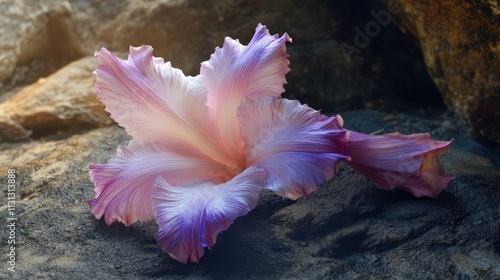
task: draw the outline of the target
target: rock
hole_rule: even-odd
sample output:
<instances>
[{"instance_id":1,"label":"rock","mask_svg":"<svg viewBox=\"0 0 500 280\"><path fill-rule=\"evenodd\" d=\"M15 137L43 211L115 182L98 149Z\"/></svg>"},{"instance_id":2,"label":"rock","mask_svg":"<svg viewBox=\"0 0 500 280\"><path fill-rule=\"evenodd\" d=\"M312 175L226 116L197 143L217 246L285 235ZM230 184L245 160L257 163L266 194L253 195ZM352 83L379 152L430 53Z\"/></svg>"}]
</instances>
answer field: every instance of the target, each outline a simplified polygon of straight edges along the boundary
<instances>
[{"instance_id":1,"label":"rock","mask_svg":"<svg viewBox=\"0 0 500 280\"><path fill-rule=\"evenodd\" d=\"M12 86L34 82L38 78L54 72L58 67L84 55L84 51L80 47L71 29L72 25L70 20L72 11L70 3L66 1L46 1L42 2L32 1L9 1L0 2L0 86Z\"/></svg>"},{"instance_id":2,"label":"rock","mask_svg":"<svg viewBox=\"0 0 500 280\"><path fill-rule=\"evenodd\" d=\"M4 57L0 60L0 100L7 99L1 95L16 86L29 84L52 73L66 63L91 54L102 47L106 47L113 51L127 52L130 45L151 44L155 49L155 55L163 58L190 75L199 73L200 63L208 59L216 46L221 46L226 36L240 39L243 44L249 41L258 23L266 24L272 34L288 32L295 42L288 45L292 70L288 76L287 97L298 99L318 109L333 111L363 107L368 100L380 107L400 106L402 100L409 99L413 105L415 100L440 102L438 93L432 85L415 44L393 24L383 28L360 52L347 57L340 47L342 43L354 44L355 26L362 28L373 19L370 9L386 9L379 2L365 1L360 9L359 4L331 3L317 0L308 2L298 1L241 1L218 0L213 2L157 0L144 2L138 1L98 2L87 0L55 0L33 3L5 0L0 5L0 46Z\"/></svg>"},{"instance_id":3,"label":"rock","mask_svg":"<svg viewBox=\"0 0 500 280\"><path fill-rule=\"evenodd\" d=\"M437 199L415 198L409 194L376 189L372 183L345 165L341 167L340 173L306 198L293 201L279 197L270 191L263 192L255 209L245 216L237 219L229 229L219 235L215 246L206 252L199 264L183 265L161 251L153 237L158 227L154 221L133 224L129 229L118 223L108 226L102 221L96 220L90 212L86 201L94 197L94 187L88 176L88 164L105 163L116 153L117 145L125 145L131 138L118 126L100 127L75 134L66 132L28 141L0 144L0 182L6 182L9 169L16 169L16 275L4 269L0 271L0 278L44 279L49 278L81 279L85 278L108 279L154 279L158 278L193 279L328 279L334 278L361 279L416 279L423 278L446 279L500 279L500 229L498 224L500 191L498 187L500 164L500 147L474 142L464 136L464 127L446 124L460 123L456 119L444 114L429 118L430 112L388 113L364 110L342 113L347 128L370 133L384 128L386 133L399 130L405 133L430 131L436 139L456 138L449 153L442 157L447 170L457 177ZM6 194L0 200L0 217L4 222L8 216ZM6 249L9 228L2 226L0 246Z\"/></svg>"},{"instance_id":4,"label":"rock","mask_svg":"<svg viewBox=\"0 0 500 280\"><path fill-rule=\"evenodd\" d=\"M94 127L109 125L112 121L104 110L104 105L98 100L94 90L95 78L92 73L98 65L98 60L94 57L87 57L73 62L47 78L41 78L35 83L23 89L12 98L0 104L0 137L9 140L25 139L31 136L39 137L65 130L79 130L83 128Z\"/></svg>"},{"instance_id":5,"label":"rock","mask_svg":"<svg viewBox=\"0 0 500 280\"><path fill-rule=\"evenodd\" d=\"M356 44L357 29L364 30L378 20L372 15L390 9L375 0L360 3L313 1L231 1L199 2L187 0L122 1L60 0L33 2L7 0L0 2L0 136L11 142L0 142L0 185L5 183L10 170L15 170L16 258L16 276L3 269L0 278L44 279L49 278L146 279L150 278L209 279L327 278L372 279L386 278L409 279L423 278L500 279L499 175L500 167L500 147L469 140L465 135L466 128L487 139L495 140L498 134L488 116L497 116L498 100L497 82L489 74L498 74L497 55L493 38L498 31L494 25L484 27L484 20L498 21L498 8L486 0L477 2L474 7L463 3L441 7L449 17L440 17L438 3L424 4L402 0L405 13L391 12L391 21L399 21L409 33L416 32L433 79L444 94L445 100L469 124L465 128L454 114L435 107L410 110L420 103L439 104L438 93L427 74L415 40L392 24L382 24L363 46ZM368 180L346 166L341 166L339 174L308 197L294 201L282 198L269 191L263 192L255 209L218 236L217 244L205 253L199 265L180 265L161 250L152 236L158 229L154 221L135 224L128 228L118 223L109 226L95 219L88 209L87 201L95 195L88 174L88 164L106 162L131 138L110 120L94 92L96 60L90 54L104 46L116 52L127 51L129 45L152 44L156 55L163 57L188 74L197 75L199 66L228 35L248 43L258 22L266 24L272 33L288 32L295 42L288 45L292 70L288 76L287 95L328 111L363 107L404 109L388 113L365 110L342 113L347 128L367 133L400 131L407 134L428 131L438 140L455 139L450 152L442 157L446 169L458 178L436 199L415 198L405 193L379 190ZM8 219L8 189L0 200L0 219ZM8 248L9 227L4 226L1 231L0 246ZM359 51L348 55L340 46L355 46ZM476 110L471 109L469 95L479 100Z\"/></svg>"},{"instance_id":6,"label":"rock","mask_svg":"<svg viewBox=\"0 0 500 280\"><path fill-rule=\"evenodd\" d=\"M258 23L266 24L271 33L287 33L293 38L293 43L287 45L291 70L287 77L288 84L284 95L292 99L298 99L316 108L333 111L364 107L364 100L376 100L378 106L397 106L395 100L401 103L403 94L409 99L435 103L441 102L438 93L433 87L419 53L413 42L404 39L395 43L395 37L407 38L392 24L382 31L380 36L359 53L347 59L339 45L343 42L353 43L354 33L353 28L364 25L372 19L370 8L385 8L369 1L360 9L358 4L328 3L321 1L310 1L306 3L302 1L270 2L258 1L252 4L239 0L239 4L223 13L223 20L217 20L217 11L213 5L200 4L180 5L185 11L176 10L175 14L192 14L197 20L185 24L175 18L163 24L162 30L170 37L157 43L152 43L157 54L172 62L174 66L180 67L188 74L197 74L199 70L199 62L206 60L217 46L221 46L224 37L238 38L243 44L249 41ZM146 35L138 22L143 22L144 18L139 16L153 9L142 6L143 13L135 10L140 6L128 6L137 19L132 16L127 16L127 21L118 21L118 25L128 24L123 29L129 30L113 42L117 49L123 49L132 40L125 40L127 36L132 36L137 43L159 41L156 35ZM170 10L174 7L159 4L154 6L155 11ZM177 22L181 22L183 34L175 35L180 31L176 26ZM164 45L171 41L176 41L176 45ZM130 30L136 30L137 35L131 35ZM157 26L159 23L152 23L147 26ZM257 9L261 6L266 6L265 10ZM231 2L222 0L215 3ZM118 47L119 42L127 42ZM185 32L192 36L184 36Z\"/></svg>"},{"instance_id":7,"label":"rock","mask_svg":"<svg viewBox=\"0 0 500 280\"><path fill-rule=\"evenodd\" d=\"M358 4L328 3L318 0L305 2L301 1L235 1L221 0L213 2L186 1L175 1L131 2L127 5L110 4L90 5L83 9L78 8L81 15L77 20L78 34L86 34L81 27L93 30L94 37L87 35L82 43L90 46L89 51L105 46L113 50L127 51L129 45L151 44L155 50L155 55L163 58L190 75L198 75L201 62L207 60L217 46L221 46L226 36L238 39L245 44L250 40L258 23L266 24L272 34L288 32L293 39L293 43L287 45L291 63L291 71L287 76L288 84L285 95L293 99L298 99L316 108L331 111L363 107L366 100L376 100L379 106L397 106L406 94L408 99L439 103L440 97L428 75L417 47L393 24L384 29L362 52L347 59L340 47L341 42L351 43L355 35L353 28L362 27L374 18L370 15L370 9L384 9L383 5L367 1L360 9ZM400 41L394 42L397 37L403 37Z\"/></svg>"},{"instance_id":8,"label":"rock","mask_svg":"<svg viewBox=\"0 0 500 280\"><path fill-rule=\"evenodd\" d=\"M481 139L500 142L500 90L500 44L497 40L500 36L500 8L498 1L490 0L467 2L453 0L428 2L401 0L404 9L406 26L411 26L419 40L423 51L425 60L432 78L440 90L447 105L458 113L467 126L469 135Z\"/></svg>"}]
</instances>

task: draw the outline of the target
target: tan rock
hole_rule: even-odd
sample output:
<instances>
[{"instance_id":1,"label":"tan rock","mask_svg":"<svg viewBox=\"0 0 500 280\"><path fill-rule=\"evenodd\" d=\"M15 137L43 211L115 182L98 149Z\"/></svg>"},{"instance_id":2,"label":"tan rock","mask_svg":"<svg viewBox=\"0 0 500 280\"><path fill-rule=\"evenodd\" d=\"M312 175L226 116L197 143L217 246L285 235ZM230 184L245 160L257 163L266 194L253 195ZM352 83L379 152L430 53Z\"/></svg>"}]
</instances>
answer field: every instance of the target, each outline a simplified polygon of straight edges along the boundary
<instances>
[{"instance_id":1,"label":"tan rock","mask_svg":"<svg viewBox=\"0 0 500 280\"><path fill-rule=\"evenodd\" d=\"M425 60L432 78L440 90L447 105L458 113L465 123L471 136L483 139L500 142L500 40L500 4L495 0L476 1L472 2L454 0L440 1L422 1L402 0L407 21L420 41L424 54Z\"/></svg>"},{"instance_id":2,"label":"tan rock","mask_svg":"<svg viewBox=\"0 0 500 280\"><path fill-rule=\"evenodd\" d=\"M104 106L98 99L94 91L95 78L93 72L99 63L95 57L87 57L72 63L45 79L40 79L35 83L25 88L13 97L0 105L0 136L9 140L25 139L31 135L41 136L63 130L77 130L88 127L97 127L111 124L112 121L104 110Z\"/></svg>"},{"instance_id":3,"label":"tan rock","mask_svg":"<svg viewBox=\"0 0 500 280\"><path fill-rule=\"evenodd\" d=\"M55 71L54 63L61 66L61 62L68 62L83 56L84 52L75 39L75 35L72 31L71 14L72 6L66 1L16 1L9 0L0 2L0 86L6 84L24 84L34 82L33 77L40 77ZM33 62L37 62L44 67L33 67Z\"/></svg>"}]
</instances>

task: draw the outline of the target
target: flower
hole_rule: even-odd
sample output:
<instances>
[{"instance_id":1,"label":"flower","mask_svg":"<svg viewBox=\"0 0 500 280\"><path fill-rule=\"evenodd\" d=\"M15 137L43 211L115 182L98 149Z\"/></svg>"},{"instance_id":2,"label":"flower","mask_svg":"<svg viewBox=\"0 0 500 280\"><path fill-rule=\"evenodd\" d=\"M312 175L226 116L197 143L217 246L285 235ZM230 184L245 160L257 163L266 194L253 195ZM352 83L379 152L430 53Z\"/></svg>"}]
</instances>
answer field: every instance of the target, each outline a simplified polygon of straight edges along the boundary
<instances>
[{"instance_id":1,"label":"flower","mask_svg":"<svg viewBox=\"0 0 500 280\"><path fill-rule=\"evenodd\" d=\"M433 141L428 133L422 134L405 135L398 133L392 133L384 135L369 135L352 131L348 131L350 155L351 160L346 162L350 166L373 181L378 188L383 189L399 189L410 192L417 197L427 196L435 198L442 191L446 188L453 177L446 174L443 167L439 162L438 156L448 150L452 141Z\"/></svg>"},{"instance_id":2,"label":"flower","mask_svg":"<svg viewBox=\"0 0 500 280\"><path fill-rule=\"evenodd\" d=\"M321 183L333 177L340 162L344 161L372 179L379 187L387 188L380 175L387 171L393 180L397 173L397 164L390 159L410 157L414 166L419 168L405 172L405 180L391 187L401 187L420 195L434 196L447 185L435 156L447 149L449 143L436 144L430 137L404 136L396 134L385 136L369 136L343 129L341 116L328 117L305 105L280 97L284 91L285 75L289 70L285 44L292 41L286 33L282 36L270 35L265 26L259 24L248 46L227 37L222 48L217 48L208 61L202 63L200 74L194 77L186 76L179 70L152 55L153 50L149 45L130 49L128 60L121 60L104 48L96 54L101 63L96 72L96 92L112 117L134 139L125 147L119 147L115 156L106 164L93 164L89 166L91 178L95 185L96 199L89 201L90 210L98 220L104 217L108 224L118 221L128 226L137 221L145 221L155 218L160 230L155 237L162 249L179 262L198 262L207 247L213 247L219 232L227 229L235 219L249 212L256 204L260 191L265 188L273 190L279 195L293 199L307 195L318 188ZM416 192L406 182L422 186L430 185L432 190ZM387 164L388 171L380 164Z\"/></svg>"}]
</instances>

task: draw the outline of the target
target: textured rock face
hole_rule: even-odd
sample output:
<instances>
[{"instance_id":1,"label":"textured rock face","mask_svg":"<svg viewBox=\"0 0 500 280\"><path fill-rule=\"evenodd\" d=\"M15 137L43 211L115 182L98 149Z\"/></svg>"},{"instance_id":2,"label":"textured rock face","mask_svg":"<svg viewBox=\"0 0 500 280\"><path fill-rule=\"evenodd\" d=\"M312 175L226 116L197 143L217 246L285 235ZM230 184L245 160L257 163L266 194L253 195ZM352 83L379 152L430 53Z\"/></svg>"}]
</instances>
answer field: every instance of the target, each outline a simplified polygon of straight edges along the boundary
<instances>
[{"instance_id":1,"label":"textured rock face","mask_svg":"<svg viewBox=\"0 0 500 280\"><path fill-rule=\"evenodd\" d=\"M72 8L67 1L47 1L41 2L29 1L0 1L0 86L8 86L31 83L40 77L55 71L58 67L64 64L84 55L84 51L80 48L72 30L71 14Z\"/></svg>"},{"instance_id":2,"label":"textured rock face","mask_svg":"<svg viewBox=\"0 0 500 280\"><path fill-rule=\"evenodd\" d=\"M29 142L7 143L0 144L0 162L9 164L0 166L0 181L6 182L8 169L16 169L17 259L15 276L5 269L0 270L0 279L87 279L164 279L449 279L498 279L500 275L500 226L498 222L500 193L498 186L500 163L500 149L496 147L484 147L472 142L463 136L463 131L444 125L442 119L426 119L405 114L392 115L370 111L342 113L347 128L368 132L385 128L387 132L399 130L405 133L429 131L437 138L456 138L451 150L443 159L446 168L458 178L436 199L417 199L406 193L377 190L370 181L343 165L339 174L308 197L294 201L282 198L269 191L262 194L256 208L246 216L240 218L226 231L219 235L215 247L207 251L199 264L184 265L172 259L160 249L153 237L158 228L154 221L135 224L128 228L118 223L109 226L95 219L88 209L87 200L94 197L93 186L88 177L88 163L105 163L115 153L117 146L126 144L130 139L121 128L114 126L95 129L75 135L63 134ZM1 230L0 246L6 249L9 230L5 225ZM1 197L0 219L4 222L8 216L6 209L6 196Z\"/></svg>"},{"instance_id":3,"label":"textured rock face","mask_svg":"<svg viewBox=\"0 0 500 280\"><path fill-rule=\"evenodd\" d=\"M331 111L369 107L381 108L398 107L405 103L414 106L423 103L437 104L441 101L421 59L421 45L429 72L444 97L446 104L459 113L473 137L496 141L500 139L498 124L500 99L499 50L496 38L500 35L498 3L494 1L476 1L464 3L450 0L442 2L387 1L387 6L378 1L363 1L359 3L349 3L317 1L235 1L221 0L213 2L159 0L146 2L132 1L104 2L67 0L57 1L21 1L8 0L0 2L0 101L10 98L18 91L17 87L27 85L58 70L62 66L79 58L91 55L93 51L104 46L114 51L127 51L129 45L151 44L155 49L155 55L163 57L188 74L197 75L201 62L208 59L216 46L221 46L225 35L248 42L257 23L262 22L274 33L288 32L295 41L288 46L292 70L289 75L286 96L298 99L316 108ZM394 23L399 23L413 37L401 32Z\"/></svg>"},{"instance_id":4,"label":"textured rock face","mask_svg":"<svg viewBox=\"0 0 500 280\"><path fill-rule=\"evenodd\" d=\"M95 57L88 57L72 63L46 79L41 79L37 82L23 89L12 98L0 104L0 139L13 140L25 139L33 135L38 137L62 130L79 130L86 127L96 127L113 123L104 110L104 105L98 100L94 90L95 78L92 73L99 63Z\"/></svg>"},{"instance_id":5,"label":"textured rock face","mask_svg":"<svg viewBox=\"0 0 500 280\"><path fill-rule=\"evenodd\" d=\"M447 105L457 112L467 125L470 135L479 138L500 142L500 68L500 43L498 39L500 35L500 6L497 0L471 1L466 2L453 0L441 1L419 1L401 0L407 20L410 24L419 40L423 50L426 63L433 80L439 88Z\"/></svg>"},{"instance_id":6,"label":"textured rock face","mask_svg":"<svg viewBox=\"0 0 500 280\"><path fill-rule=\"evenodd\" d=\"M130 45L151 44L155 49L155 55L163 57L188 75L198 74L201 61L206 61L217 46L221 46L225 37L239 38L244 43L249 41L258 23L266 24L272 33L288 32L295 42L288 45L292 70L288 77L287 94L313 106L331 111L352 108L360 108L381 98L383 103L398 104L390 101L396 98L400 101L406 97L438 100L439 95L436 90L426 91L432 86L415 45L392 24L388 25L359 53L354 54L347 59L339 46L343 41L353 45L354 27L362 27L373 18L370 14L370 9L383 10L385 6L366 1L366 5L334 3L322 1L230 1L226 0L210 1L137 1L97 2L88 0L38 1L19 1L10 0L0 2L0 25L4 31L0 35L0 47L2 58L0 62L0 83L7 87L32 83L38 78L54 72L60 66L78 58L90 55L96 50L104 46L114 51L127 51ZM394 44L395 37L404 38ZM430 92L421 98L422 92Z\"/></svg>"},{"instance_id":7,"label":"textured rock face","mask_svg":"<svg viewBox=\"0 0 500 280\"><path fill-rule=\"evenodd\" d=\"M423 107L417 112L392 114L367 110L342 113L346 128L368 133L377 131L411 133L429 132L438 140L455 139L449 154L442 158L447 170L458 178L436 199L418 199L399 192L392 193L375 189L372 183L346 166L341 167L339 175L308 197L293 202L264 191L256 208L218 236L217 244L205 253L200 264L182 265L163 253L153 237L158 228L154 222L137 223L128 228L118 223L109 226L93 217L86 202L95 195L88 173L88 164L107 162L116 152L117 145L125 145L130 139L121 128L113 124L94 94L96 59L91 56L94 50L105 46L116 52L127 51L129 45L152 44L156 55L163 57L188 74L198 74L199 66L228 35L248 43L258 22L266 23L272 33L288 32L295 42L288 45L292 70L288 76L287 95L324 111L373 106L377 108L398 107L404 111L420 104L437 104L429 99L440 96L427 73L417 41L402 33L391 23L401 16L401 24L420 40L428 67L449 105L456 109L478 135L493 140L498 134L488 116L497 116L498 100L498 47L495 40L486 38L495 34L494 24L483 27L482 20L496 21L499 8L491 1L445 4L401 0L405 13L392 13L391 21L362 44L357 44L355 27L363 30L375 19L372 12L387 11L387 7L377 2L224 0L210 1L168 0L154 1L28 0L24 1L0 0L0 164L0 185L4 194L0 199L0 218L4 224L0 232L0 247L7 253L10 231L5 222L8 217L8 192L4 187L10 170L14 169L16 177L16 274L0 269L0 279L317 279L500 279L500 214L499 199L500 147L476 143L466 137L464 128L452 114L437 115L445 108ZM347 56L340 47L343 42L361 50ZM477 110L473 108L467 96L478 97ZM468 16L463 21L456 13Z\"/></svg>"}]
</instances>

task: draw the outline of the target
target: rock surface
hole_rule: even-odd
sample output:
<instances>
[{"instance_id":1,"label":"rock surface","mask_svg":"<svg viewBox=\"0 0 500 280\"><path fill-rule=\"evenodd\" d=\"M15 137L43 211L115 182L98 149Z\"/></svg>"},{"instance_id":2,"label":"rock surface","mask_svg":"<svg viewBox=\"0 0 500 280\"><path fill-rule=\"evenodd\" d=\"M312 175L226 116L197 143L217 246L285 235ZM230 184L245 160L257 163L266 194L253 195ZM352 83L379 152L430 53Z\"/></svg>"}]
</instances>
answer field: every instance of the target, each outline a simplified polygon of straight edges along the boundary
<instances>
[{"instance_id":1,"label":"rock surface","mask_svg":"<svg viewBox=\"0 0 500 280\"><path fill-rule=\"evenodd\" d=\"M219 235L216 245L206 253L199 264L182 265L161 251L153 237L158 227L154 222L139 223L127 228L117 222L111 226L95 219L89 211L86 201L94 196L93 187L88 175L88 163L105 163L115 153L117 145L126 144L130 139L121 128L114 126L95 129L77 134L61 134L32 141L0 144L0 162L7 163L0 167L0 181L6 182L7 169L16 169L17 259L15 277L3 268L0 272L0 278L39 279L123 279L268 279L498 279L500 275L500 231L499 214L500 147L485 146L464 137L464 128L454 125L459 121L446 114L437 114L432 111L420 113L384 113L372 111L359 111L342 113L347 128L367 132L377 131L384 128L386 133L398 130L405 133L429 131L438 139L455 138L452 148L442 159L447 169L458 178L437 199L415 198L408 194L375 189L371 182L344 165L337 176L308 197L294 201L283 199L270 192L263 192L255 210L240 218L225 232ZM7 249L8 228L2 226L0 246ZM7 216L5 196L0 211L2 222ZM5 267L6 254L2 258Z\"/></svg>"},{"instance_id":2,"label":"rock surface","mask_svg":"<svg viewBox=\"0 0 500 280\"><path fill-rule=\"evenodd\" d=\"M500 68L500 43L498 39L500 35L500 5L498 1L494 0L471 1L467 2L455 0L439 1L422 1L400 0L404 8L406 20L414 30L422 47L425 60L432 78L440 90L447 105L458 113L466 124L470 135L474 137L500 142Z\"/></svg>"},{"instance_id":3,"label":"rock surface","mask_svg":"<svg viewBox=\"0 0 500 280\"><path fill-rule=\"evenodd\" d=\"M13 140L25 139L31 136L39 137L43 135L57 132L63 130L78 130L88 127L96 127L113 123L104 109L104 105L98 100L94 87L95 78L92 73L98 65L98 60L94 57L87 57L79 60L68 65L46 79L41 78L35 83L23 89L12 98L0 104L0 139Z\"/></svg>"},{"instance_id":4,"label":"rock surface","mask_svg":"<svg viewBox=\"0 0 500 280\"><path fill-rule=\"evenodd\" d=\"M72 30L71 16L72 8L68 1L12 1L8 1L0 1L0 85L7 86L32 83L38 78L55 71L57 67L84 55L83 51L79 46Z\"/></svg>"},{"instance_id":5,"label":"rock surface","mask_svg":"<svg viewBox=\"0 0 500 280\"><path fill-rule=\"evenodd\" d=\"M218 0L214 2L184 0L118 1L67 0L27 1L2 0L0 4L0 184L4 195L0 198L0 218L5 224L0 231L3 268L0 272L0 279L381 279L500 279L500 188L500 147L471 140L465 136L466 129L486 128L484 137L493 141L497 131L488 121L498 107L496 81L498 65L487 59L498 61L497 41L488 39L495 26L482 29L483 20L498 20L498 6L487 0L452 6L455 12L469 15L462 22L444 8L434 10L436 3L426 4L403 0L404 13L393 13L390 21L362 47L356 43L356 28L364 29L375 20L372 13L389 9L377 1L364 0L358 3L319 1ZM106 163L130 138L109 119L94 93L96 59L91 56L94 50L105 46L116 52L127 51L129 45L153 44L156 56L163 57L188 74L197 74L199 66L228 35L248 43L258 22L266 23L273 33L288 32L295 42L288 45L292 70L288 76L287 95L326 112L337 112L341 109L372 107L387 111L347 111L342 114L347 128L367 133L378 131L410 133L429 132L438 140L455 139L450 152L441 158L447 170L458 178L437 199L415 198L408 194L375 189L372 183L346 166L342 166L338 175L308 197L294 201L281 198L270 192L263 192L255 209L218 236L217 244L207 252L199 264L180 264L161 251L153 237L158 227L153 221L135 224L128 228L118 223L109 226L95 219L88 209L87 201L95 196L88 172L89 163ZM7 271L9 229L5 223L9 219L7 176L10 169L16 170L16 274ZM430 106L440 104L438 92L427 73L417 42L411 34L418 35L431 76L445 95L445 100L469 124L466 128L452 111ZM463 113L465 97L480 85L478 110ZM347 56L340 47L343 42L361 50ZM424 16L427 8L436 16L447 15L440 19ZM404 26L407 34L403 34L392 21ZM459 35L457 28L469 31ZM488 68L496 75L490 78ZM473 19L474 15L487 17Z\"/></svg>"},{"instance_id":6,"label":"rock surface","mask_svg":"<svg viewBox=\"0 0 500 280\"><path fill-rule=\"evenodd\" d=\"M6 0L0 2L0 102L12 97L19 89L53 73L71 61L87 56L104 46L114 51L126 52L129 45L149 44L154 46L156 55L164 58L191 75L197 74L201 62L207 60L216 46L221 46L225 36L237 37L244 43L248 42L256 25L261 22L267 25L273 33L289 33L295 42L288 47L292 69L289 75L286 96L328 111L367 108L419 107L423 103L440 104L440 90L447 105L459 114L473 137L500 142L500 130L497 120L500 116L500 50L496 39L500 34L500 14L497 1L475 1L468 3L452 0L441 2L396 1L386 0L388 6L379 1L365 1L349 3L316 1L278 1L248 0L203 2L188 0L123 1L102 3L89 0L14 1ZM394 23L399 23L406 33L400 31ZM427 72L428 70L439 90L435 87ZM391 16L386 20L379 15L384 14ZM427 67L422 63L422 51ZM397 9L398 4L403 7L403 12Z\"/></svg>"},{"instance_id":7,"label":"rock surface","mask_svg":"<svg viewBox=\"0 0 500 280\"><path fill-rule=\"evenodd\" d=\"M57 67L90 54L104 46L113 51L128 51L128 47L149 44L155 48L155 55L162 57L187 74L197 75L202 61L208 60L215 47L221 46L226 36L240 39L244 44L249 41L258 23L266 24L273 34L288 32L295 42L288 45L292 69L287 78L290 85L286 94L314 107L332 111L365 107L365 103L381 103L385 105L397 106L403 100L441 102L438 91L434 88L422 61L420 51L410 37L401 33L392 23L378 33L365 48L347 58L339 45L343 42L354 44L355 27L363 28L373 18L370 13L371 9L384 9L383 4L365 0L363 5L319 1L282 1L244 0L234 1L224 0L210 1L174 0L98 2L90 0L75 0L25 1L5 0L0 3L0 59L0 81L5 89L1 93L14 86L29 84L56 71Z\"/></svg>"}]
</instances>

